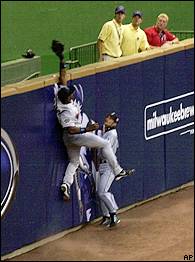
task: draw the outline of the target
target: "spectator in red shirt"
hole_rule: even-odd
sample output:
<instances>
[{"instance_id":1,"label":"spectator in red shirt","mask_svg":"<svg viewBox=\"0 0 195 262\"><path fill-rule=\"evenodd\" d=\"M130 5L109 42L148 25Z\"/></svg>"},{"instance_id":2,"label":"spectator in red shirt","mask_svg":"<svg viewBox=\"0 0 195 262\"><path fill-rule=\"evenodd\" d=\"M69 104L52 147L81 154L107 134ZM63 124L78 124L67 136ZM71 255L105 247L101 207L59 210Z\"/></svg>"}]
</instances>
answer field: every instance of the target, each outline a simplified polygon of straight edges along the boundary
<instances>
[{"instance_id":1,"label":"spectator in red shirt","mask_svg":"<svg viewBox=\"0 0 195 262\"><path fill-rule=\"evenodd\" d=\"M155 25L144 30L147 36L148 41L151 47L151 48L160 47L167 47L173 44L179 43L179 42L178 38L166 29L168 22L169 18L166 14L162 13L157 18L156 25Z\"/></svg>"}]
</instances>

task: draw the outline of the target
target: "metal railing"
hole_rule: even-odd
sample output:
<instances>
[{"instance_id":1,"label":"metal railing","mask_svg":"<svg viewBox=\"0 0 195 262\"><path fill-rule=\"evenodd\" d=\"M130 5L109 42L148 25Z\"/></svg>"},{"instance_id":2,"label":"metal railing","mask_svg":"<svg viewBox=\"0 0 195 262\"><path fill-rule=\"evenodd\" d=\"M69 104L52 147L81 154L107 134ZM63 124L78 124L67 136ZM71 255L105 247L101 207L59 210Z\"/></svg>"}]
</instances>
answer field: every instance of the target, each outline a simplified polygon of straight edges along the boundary
<instances>
[{"instance_id":1,"label":"metal railing","mask_svg":"<svg viewBox=\"0 0 195 262\"><path fill-rule=\"evenodd\" d=\"M82 66L88 64L94 63L98 61L98 54L97 41L96 41L85 44L73 47L70 48L69 53L69 57L70 61L65 61L67 62L74 61L74 63L70 63L69 66L71 68L77 67L78 66Z\"/></svg>"},{"instance_id":2,"label":"metal railing","mask_svg":"<svg viewBox=\"0 0 195 262\"><path fill-rule=\"evenodd\" d=\"M193 38L194 36L194 31L171 31L173 34L177 36L180 41L185 40L183 39Z\"/></svg>"},{"instance_id":3,"label":"metal railing","mask_svg":"<svg viewBox=\"0 0 195 262\"><path fill-rule=\"evenodd\" d=\"M69 68L73 68L78 67L89 64L97 62L99 59L97 44L97 41L95 41L89 43L73 47L70 48L69 53L69 61L67 61L65 62L69 64ZM171 31L180 41L185 39L194 37L194 31Z\"/></svg>"}]
</instances>

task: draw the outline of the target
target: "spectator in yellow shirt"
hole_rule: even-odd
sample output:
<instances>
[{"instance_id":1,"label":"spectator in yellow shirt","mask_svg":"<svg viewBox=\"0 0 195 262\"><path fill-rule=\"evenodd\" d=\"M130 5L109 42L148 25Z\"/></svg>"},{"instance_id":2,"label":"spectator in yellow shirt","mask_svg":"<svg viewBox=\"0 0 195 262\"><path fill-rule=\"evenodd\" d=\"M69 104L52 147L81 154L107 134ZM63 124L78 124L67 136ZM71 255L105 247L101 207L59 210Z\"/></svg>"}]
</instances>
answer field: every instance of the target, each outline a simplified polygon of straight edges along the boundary
<instances>
[{"instance_id":1,"label":"spectator in yellow shirt","mask_svg":"<svg viewBox=\"0 0 195 262\"><path fill-rule=\"evenodd\" d=\"M122 26L124 27L123 32L123 36L121 46L122 52L122 56L124 56L136 54L142 51L144 51L150 49L150 46L147 40L147 37L144 31L140 28L140 24L141 24L143 20L142 18L143 16L141 12L137 10L138 11L134 11L132 17L132 22L129 24Z\"/></svg>"},{"instance_id":2,"label":"spectator in yellow shirt","mask_svg":"<svg viewBox=\"0 0 195 262\"><path fill-rule=\"evenodd\" d=\"M120 48L122 37L122 32L123 28L122 23L125 17L125 8L122 6L118 6L115 10L115 15L114 19L105 23L102 28L98 37L97 46L98 44L99 54L99 60L102 61L108 61L121 56L122 55L121 46Z\"/></svg>"}]
</instances>

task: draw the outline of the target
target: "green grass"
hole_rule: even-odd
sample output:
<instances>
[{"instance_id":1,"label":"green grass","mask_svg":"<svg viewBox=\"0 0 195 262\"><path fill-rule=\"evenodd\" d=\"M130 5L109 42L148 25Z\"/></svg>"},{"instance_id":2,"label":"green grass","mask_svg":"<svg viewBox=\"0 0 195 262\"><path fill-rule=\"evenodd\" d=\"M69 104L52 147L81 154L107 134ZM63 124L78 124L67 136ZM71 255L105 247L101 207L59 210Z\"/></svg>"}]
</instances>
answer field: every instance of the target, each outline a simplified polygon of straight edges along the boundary
<instances>
[{"instance_id":1,"label":"green grass","mask_svg":"<svg viewBox=\"0 0 195 262\"><path fill-rule=\"evenodd\" d=\"M127 15L125 19L124 23L129 23L131 19L131 15L134 10L139 9L144 13L144 19L141 27L144 28L154 24L158 14L164 12L168 14L170 18L169 25L169 30L194 30L193 26L194 16L194 1L24 1L1 1L1 35L2 39L1 52L1 62L9 61L14 59L21 58L21 54L28 48L32 48L35 53L41 56L42 64L42 74L48 74L58 71L58 64L56 58L51 51L50 47L52 39L57 39L65 42L66 58L68 58L68 50L70 47L95 41L103 24L107 21L113 18L114 9L118 5L124 5L127 11Z\"/></svg>"}]
</instances>

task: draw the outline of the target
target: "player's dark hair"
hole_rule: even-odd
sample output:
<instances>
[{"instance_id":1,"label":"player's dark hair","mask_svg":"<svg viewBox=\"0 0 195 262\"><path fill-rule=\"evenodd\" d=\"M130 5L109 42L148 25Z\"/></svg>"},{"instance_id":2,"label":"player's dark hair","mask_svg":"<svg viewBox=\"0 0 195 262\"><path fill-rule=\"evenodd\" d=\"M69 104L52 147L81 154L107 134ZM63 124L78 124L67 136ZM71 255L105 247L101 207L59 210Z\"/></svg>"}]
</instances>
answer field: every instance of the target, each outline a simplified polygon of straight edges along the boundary
<instances>
[{"instance_id":1,"label":"player's dark hair","mask_svg":"<svg viewBox=\"0 0 195 262\"><path fill-rule=\"evenodd\" d=\"M68 97L75 91L75 87L71 85L72 86L62 86L60 90L58 92L58 98L61 102L62 104L66 104L67 102Z\"/></svg>"},{"instance_id":2,"label":"player's dark hair","mask_svg":"<svg viewBox=\"0 0 195 262\"><path fill-rule=\"evenodd\" d=\"M66 92L64 88L61 88L58 92L58 97L60 101L62 104L66 104L68 96L69 96L67 92L67 90Z\"/></svg>"}]
</instances>

